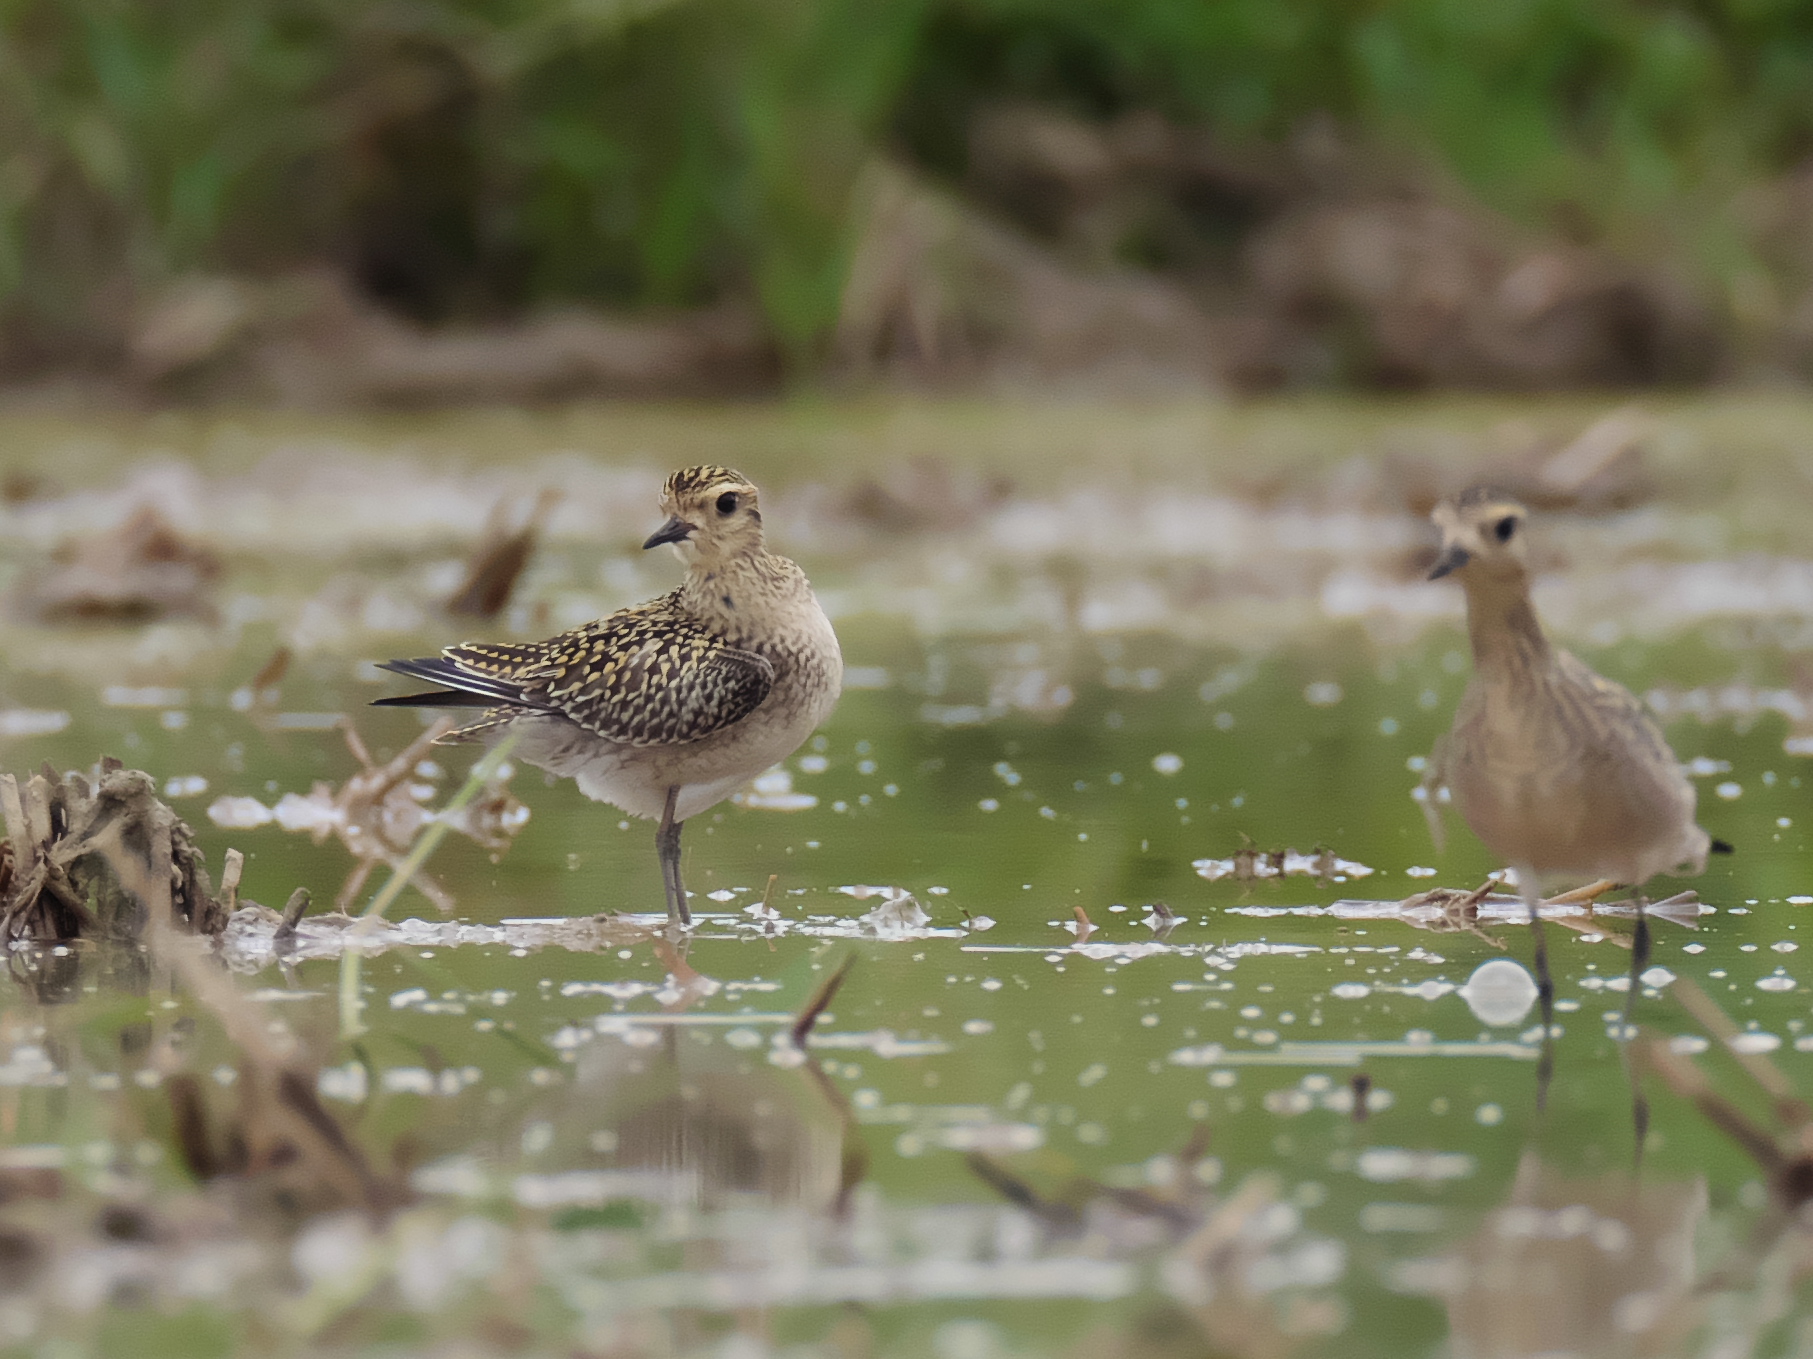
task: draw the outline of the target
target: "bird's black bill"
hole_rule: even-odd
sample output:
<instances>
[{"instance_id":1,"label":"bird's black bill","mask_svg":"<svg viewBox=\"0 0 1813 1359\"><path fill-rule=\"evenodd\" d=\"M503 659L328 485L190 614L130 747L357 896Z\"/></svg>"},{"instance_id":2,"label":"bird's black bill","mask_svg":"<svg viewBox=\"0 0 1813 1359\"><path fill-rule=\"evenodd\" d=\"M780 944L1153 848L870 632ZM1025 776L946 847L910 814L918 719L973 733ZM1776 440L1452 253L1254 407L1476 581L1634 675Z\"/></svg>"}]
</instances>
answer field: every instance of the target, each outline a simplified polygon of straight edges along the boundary
<instances>
[{"instance_id":1,"label":"bird's black bill","mask_svg":"<svg viewBox=\"0 0 1813 1359\"><path fill-rule=\"evenodd\" d=\"M1466 565L1471 558L1467 550L1458 546L1445 546L1427 575L1427 579L1434 580L1439 579Z\"/></svg>"},{"instance_id":2,"label":"bird's black bill","mask_svg":"<svg viewBox=\"0 0 1813 1359\"><path fill-rule=\"evenodd\" d=\"M696 526L674 515L642 544L644 551L663 544L686 540L695 530Z\"/></svg>"},{"instance_id":3,"label":"bird's black bill","mask_svg":"<svg viewBox=\"0 0 1813 1359\"><path fill-rule=\"evenodd\" d=\"M1730 854L1735 853L1735 846L1721 839L1714 838L1710 841L1709 848L1710 852L1718 854Z\"/></svg>"}]
</instances>

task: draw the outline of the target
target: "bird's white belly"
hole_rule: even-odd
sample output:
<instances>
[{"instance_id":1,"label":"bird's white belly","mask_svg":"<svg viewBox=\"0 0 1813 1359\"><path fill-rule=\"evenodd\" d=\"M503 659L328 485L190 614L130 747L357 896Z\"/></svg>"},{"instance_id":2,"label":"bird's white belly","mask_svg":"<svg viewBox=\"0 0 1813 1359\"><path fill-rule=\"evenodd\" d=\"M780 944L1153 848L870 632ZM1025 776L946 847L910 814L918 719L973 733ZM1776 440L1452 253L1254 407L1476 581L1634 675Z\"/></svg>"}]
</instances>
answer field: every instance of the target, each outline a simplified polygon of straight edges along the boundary
<instances>
[{"instance_id":1,"label":"bird's white belly","mask_svg":"<svg viewBox=\"0 0 1813 1359\"><path fill-rule=\"evenodd\" d=\"M686 746L653 748L605 747L573 774L579 787L589 798L610 803L638 817L657 819L663 815L668 788L678 786L675 819L685 821L716 804L798 748L811 731L816 722L721 733Z\"/></svg>"}]
</instances>

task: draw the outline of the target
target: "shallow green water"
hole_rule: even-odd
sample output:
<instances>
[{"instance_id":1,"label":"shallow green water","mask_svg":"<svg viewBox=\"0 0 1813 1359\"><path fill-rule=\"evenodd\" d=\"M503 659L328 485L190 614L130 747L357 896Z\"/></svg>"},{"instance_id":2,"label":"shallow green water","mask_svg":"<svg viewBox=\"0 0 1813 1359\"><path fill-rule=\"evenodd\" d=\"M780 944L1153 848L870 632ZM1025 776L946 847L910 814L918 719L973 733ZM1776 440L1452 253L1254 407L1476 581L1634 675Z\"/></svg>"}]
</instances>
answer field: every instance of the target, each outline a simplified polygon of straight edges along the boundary
<instances>
[{"instance_id":1,"label":"shallow green water","mask_svg":"<svg viewBox=\"0 0 1813 1359\"><path fill-rule=\"evenodd\" d=\"M1616 1034L1628 951L1550 926L1562 1031L1548 1112L1536 1112L1534 1012L1495 1014L1458 990L1488 959L1528 959L1529 931L1513 915L1476 934L1416 930L1382 906L1434 885L1472 887L1494 866L1460 826L1437 855L1410 791L1467 678L1453 603L1354 610L1328 580L1353 561L1331 542L1354 526L1324 505L1252 530L1278 534L1287 584L1260 584L1184 532L1159 542L1139 519L1118 561L1111 481L1097 526L1086 493L1048 508L1081 545L1052 553L1015 503L951 536L831 530L799 550L836 615L855 686L786 773L808 808L725 805L688 826L686 870L700 924L681 969L630 921L567 948L523 922L659 909L650 830L526 770L511 785L531 818L502 856L453 838L430 864L473 939L458 943L422 896L406 891L390 919L416 918L361 964L363 1036L342 1034L341 967L325 926L282 966L256 929L228 950L245 989L322 1056L323 1092L374 1150L408 1138L423 1205L387 1236L334 1220L313 1227L252 1285L197 1264L193 1286L122 1284L102 1309L39 1282L4 1315L23 1353L143 1328L180 1353L256 1338L285 1347L503 1345L485 1325L507 1315L546 1351L713 1354L1330 1353L1535 1352L1479 1310L1451 1263L1499 1204L1631 1203L1617 1184L1632 1160L1630 1097ZM459 534L412 530L407 546L232 547L220 622L139 629L7 627L0 708L65 716L0 740L0 768L85 767L105 751L156 775L217 866L229 844L248 854L243 894L276 906L300 883L328 902L351 864L343 848L269 825L223 830L207 811L222 796L275 801L357 768L325 715L348 712L381 761L421 730L415 715L365 709L387 685L366 663L472 633L428 608ZM1801 1090L1813 1089L1813 1040L1798 928L1813 892L1806 759L1784 751L1802 604L1789 586L1757 605L1718 583L1690 629L1633 626L1613 587L1553 598L1585 658L1668 707L1712 710L1669 723L1676 753L1697 764L1703 825L1740 848L1692 885L1710 910L1694 923L1658 922L1654 966L1698 981ZM184 1191L148 1053L178 1024L184 1064L206 1074L234 1060L218 1028L165 980L122 992L103 962L19 954L5 1001L0 1116L15 1157L59 1160L78 1180L155 1196ZM1714 1262L1763 1217L1757 1166L1659 1085L1643 1176ZM556 533L499 631L533 632L661 589L669 565ZM1556 527L1578 571L1618 583L1590 544L1618 537L1624 556L1694 564L1745 559L1665 496L1662 509ZM1195 865L1235 854L1246 836L1261 849L1329 850L1367 874L1208 881ZM857 961L809 1048L828 1089L778 1037L824 976L849 954ZM247 710L234 696L278 640L308 638L274 708ZM979 1150L1079 1216L1009 1205L965 1157ZM1231 1203L1224 1254L1192 1276L1181 1245ZM887 895L848 895L859 884L910 892L928 921L863 923ZM1698 1034L1655 979L1638 1012L1662 1034ZM1527 1156L1588 1185L1529 1197ZM1626 1287L1614 1261L1570 1281L1590 1297ZM855 1143L868 1158L841 1214L830 1211ZM367 1295L334 1272L364 1253L381 1288ZM1707 1069L1755 1108L1732 1061L1712 1056ZM1141 589L1173 602L1170 626L1144 621ZM1751 1348L1798 1344L1792 1312ZM300 1297L332 1317L271 1322ZM1159 901L1179 918L1163 935L1144 922ZM1369 1118L1352 1116L1356 1076L1369 1083Z\"/></svg>"}]
</instances>

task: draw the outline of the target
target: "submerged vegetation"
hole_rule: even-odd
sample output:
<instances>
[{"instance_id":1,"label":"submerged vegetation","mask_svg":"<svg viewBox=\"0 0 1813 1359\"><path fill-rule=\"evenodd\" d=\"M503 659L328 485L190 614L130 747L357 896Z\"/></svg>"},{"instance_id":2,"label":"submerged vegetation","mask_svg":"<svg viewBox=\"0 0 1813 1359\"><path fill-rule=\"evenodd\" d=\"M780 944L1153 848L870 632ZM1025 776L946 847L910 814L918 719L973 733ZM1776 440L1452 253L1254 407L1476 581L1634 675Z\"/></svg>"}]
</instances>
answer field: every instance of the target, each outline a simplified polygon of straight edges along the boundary
<instances>
[{"instance_id":1,"label":"submerged vegetation","mask_svg":"<svg viewBox=\"0 0 1813 1359\"><path fill-rule=\"evenodd\" d=\"M541 335L567 383L682 385L710 355L717 385L772 381L775 354L800 373L853 362L853 332L924 357L931 295L986 267L1050 294L1074 274L1100 283L1086 304L1121 316L1093 339L1130 324L1167 353L1260 347L1268 357L1245 370L1231 356L1208 371L1235 380L1469 381L1519 385L1689 377L1739 367L1805 365L1808 201L1801 170L1812 143L1813 26L1796 5L1507 4L1414 0L1382 6L1147 0L1107 7L1061 0L748 0L586 4L552 0L443 0L407 5L278 0L170 6L27 0L0 17L0 371L16 377L75 362L159 380L257 329L347 330L350 312L320 268L390 312L428 325L508 318L575 302L625 312L748 312L751 326L712 322L659 333L683 374L639 371L610 332ZM1418 283L1425 308L1488 276L1519 317L1585 292L1601 346L1635 351L1533 363L1475 335L1476 361L1447 371L1407 357L1390 323L1354 323L1381 305L1381 280L1343 276L1328 233L1449 260ZM850 271L866 245L919 279L899 316L865 321ZM966 315L966 344L1039 354L1037 320ZM1313 329L1319 345L1203 329L1197 315ZM975 209L1011 233L967 237L926 223ZM1564 319L1519 340L1542 349L1579 347ZM886 207L899 173L912 188L916 228ZM1138 279L1162 280L1172 300L1136 306ZM1462 207L1409 219L1405 202ZM1479 221L1469 202L1516 224ZM260 294L246 280L289 281Z\"/></svg>"}]
</instances>

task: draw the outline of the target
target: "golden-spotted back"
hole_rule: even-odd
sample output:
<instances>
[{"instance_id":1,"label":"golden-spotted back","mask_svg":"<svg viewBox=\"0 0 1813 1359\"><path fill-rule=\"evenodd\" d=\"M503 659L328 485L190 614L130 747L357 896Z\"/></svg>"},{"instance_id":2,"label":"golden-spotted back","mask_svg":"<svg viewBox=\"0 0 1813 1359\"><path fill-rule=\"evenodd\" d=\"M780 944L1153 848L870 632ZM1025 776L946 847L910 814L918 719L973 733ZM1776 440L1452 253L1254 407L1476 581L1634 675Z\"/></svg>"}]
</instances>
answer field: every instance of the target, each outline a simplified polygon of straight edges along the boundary
<instances>
[{"instance_id":1,"label":"golden-spotted back","mask_svg":"<svg viewBox=\"0 0 1813 1359\"><path fill-rule=\"evenodd\" d=\"M764 656L729 645L684 612L677 593L596 621L531 646L465 644L444 649L443 658L453 666L509 685L508 706L527 712L558 714L590 732L633 747L690 744L742 720L757 709L773 687L774 667Z\"/></svg>"}]
</instances>

